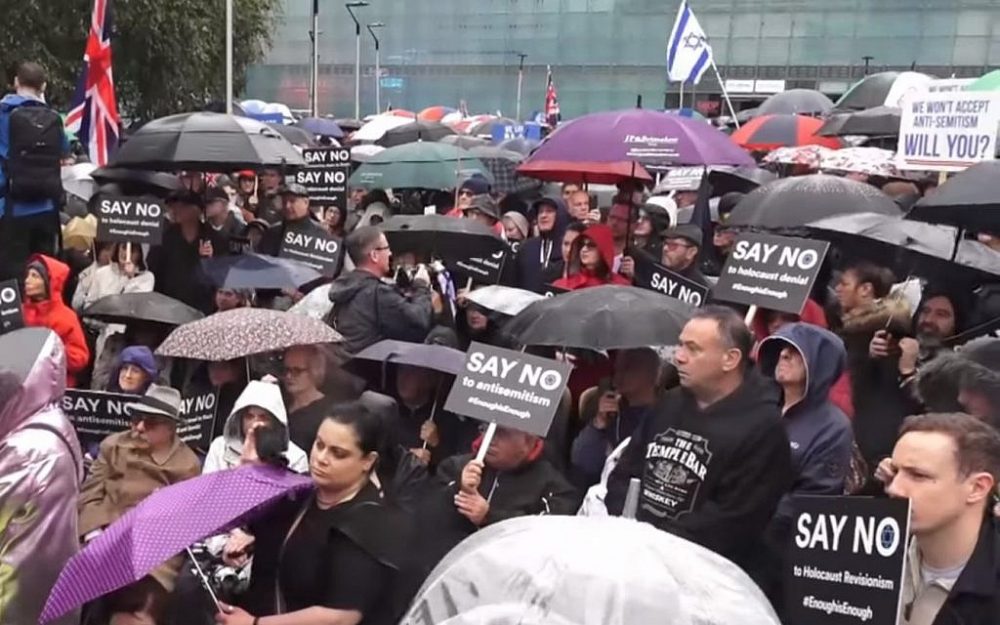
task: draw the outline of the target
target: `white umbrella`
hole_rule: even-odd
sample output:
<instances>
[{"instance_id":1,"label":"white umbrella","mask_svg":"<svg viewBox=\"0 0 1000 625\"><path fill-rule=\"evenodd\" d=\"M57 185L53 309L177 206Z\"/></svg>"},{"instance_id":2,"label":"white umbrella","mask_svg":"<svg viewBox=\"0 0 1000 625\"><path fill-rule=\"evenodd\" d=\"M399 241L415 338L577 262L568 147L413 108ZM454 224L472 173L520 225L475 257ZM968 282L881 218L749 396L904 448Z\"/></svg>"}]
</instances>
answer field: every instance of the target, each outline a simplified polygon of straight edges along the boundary
<instances>
[{"instance_id":1,"label":"white umbrella","mask_svg":"<svg viewBox=\"0 0 1000 625\"><path fill-rule=\"evenodd\" d=\"M96 189L96 183L90 174L98 167L91 163L80 163L60 168L63 187L65 192L79 198L84 202L88 202L92 196Z\"/></svg>"},{"instance_id":2,"label":"white umbrella","mask_svg":"<svg viewBox=\"0 0 1000 625\"><path fill-rule=\"evenodd\" d=\"M362 141L373 142L379 140L387 131L400 126L412 123L414 120L410 118L393 115L379 115L360 128L352 137L354 141Z\"/></svg>"},{"instance_id":3,"label":"white umbrella","mask_svg":"<svg viewBox=\"0 0 1000 625\"><path fill-rule=\"evenodd\" d=\"M469 292L467 296L468 300L486 309L510 316L515 316L532 303L545 298L545 296L529 291L521 289L496 285L489 285Z\"/></svg>"},{"instance_id":4,"label":"white umbrella","mask_svg":"<svg viewBox=\"0 0 1000 625\"><path fill-rule=\"evenodd\" d=\"M429 575L400 625L515 625L625 625L666 623L673 625L779 625L779 620L762 592L739 567L709 550L644 523L613 517L532 516L513 519L479 530L450 552Z\"/></svg>"},{"instance_id":5,"label":"white umbrella","mask_svg":"<svg viewBox=\"0 0 1000 625\"><path fill-rule=\"evenodd\" d=\"M363 144L350 147L351 161L364 162L386 149L382 146L371 144Z\"/></svg>"}]
</instances>

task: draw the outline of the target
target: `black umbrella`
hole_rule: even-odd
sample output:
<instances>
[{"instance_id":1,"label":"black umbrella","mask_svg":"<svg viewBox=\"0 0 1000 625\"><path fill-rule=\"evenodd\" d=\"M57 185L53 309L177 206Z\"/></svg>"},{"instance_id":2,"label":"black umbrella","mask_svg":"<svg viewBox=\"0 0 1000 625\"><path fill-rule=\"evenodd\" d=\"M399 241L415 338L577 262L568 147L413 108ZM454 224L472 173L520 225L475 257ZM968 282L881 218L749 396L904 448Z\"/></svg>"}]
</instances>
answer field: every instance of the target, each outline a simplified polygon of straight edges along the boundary
<instances>
[{"instance_id":1,"label":"black umbrella","mask_svg":"<svg viewBox=\"0 0 1000 625\"><path fill-rule=\"evenodd\" d=\"M447 261L465 260L474 255L487 256L506 248L506 245L492 229L477 221L470 219L460 219L438 215L395 215L380 225L394 253L412 252L424 255L429 255Z\"/></svg>"},{"instance_id":2,"label":"black umbrella","mask_svg":"<svg viewBox=\"0 0 1000 625\"><path fill-rule=\"evenodd\" d=\"M519 123L509 118L499 117L491 119L475 124L468 128L467 134L474 136L483 135L492 136L494 126L514 126Z\"/></svg>"},{"instance_id":3,"label":"black umbrella","mask_svg":"<svg viewBox=\"0 0 1000 625\"><path fill-rule=\"evenodd\" d=\"M267 125L294 145L301 147L314 147L316 143L314 136L306 130L297 126L280 123L267 123Z\"/></svg>"},{"instance_id":4,"label":"black umbrella","mask_svg":"<svg viewBox=\"0 0 1000 625\"><path fill-rule=\"evenodd\" d=\"M896 102L886 102L898 80L907 81L901 85L904 89L896 89L901 97L906 86L918 87L933 79L929 76L915 72L882 72L870 75L854 85L835 103L836 110L848 111L852 110L857 111L869 109L889 104L896 104Z\"/></svg>"},{"instance_id":5,"label":"black umbrella","mask_svg":"<svg viewBox=\"0 0 1000 625\"><path fill-rule=\"evenodd\" d=\"M382 340L364 349L352 358L372 361L415 366L433 370L452 375L459 373L464 368L465 353L457 349L442 345L406 342L393 340Z\"/></svg>"},{"instance_id":6,"label":"black umbrella","mask_svg":"<svg viewBox=\"0 0 1000 625\"><path fill-rule=\"evenodd\" d=\"M447 136L456 134L452 128L439 122L415 121L388 130L376 143L385 147L392 147L418 141L438 141Z\"/></svg>"},{"instance_id":7,"label":"black umbrella","mask_svg":"<svg viewBox=\"0 0 1000 625\"><path fill-rule=\"evenodd\" d=\"M961 228L980 231L1000 232L1000 161L992 160L982 162L955 175L938 188L935 193L923 198L915 204L905 218L913 220L951 225Z\"/></svg>"},{"instance_id":8,"label":"black umbrella","mask_svg":"<svg viewBox=\"0 0 1000 625\"><path fill-rule=\"evenodd\" d=\"M163 196L182 190L183 186L176 174L135 169L123 169L108 167L101 167L96 169L91 173L91 177L100 184L116 183L126 195L141 195L148 193Z\"/></svg>"},{"instance_id":9,"label":"black umbrella","mask_svg":"<svg viewBox=\"0 0 1000 625\"><path fill-rule=\"evenodd\" d=\"M209 282L218 287L233 289L295 289L322 278L321 274L312 268L294 260L251 253L202 259L201 263L202 269Z\"/></svg>"},{"instance_id":10,"label":"black umbrella","mask_svg":"<svg viewBox=\"0 0 1000 625\"><path fill-rule=\"evenodd\" d=\"M834 104L828 97L819 91L808 89L790 89L790 90L775 94L767 98L757 109L755 116L777 114L823 115L833 109Z\"/></svg>"},{"instance_id":11,"label":"black umbrella","mask_svg":"<svg viewBox=\"0 0 1000 625\"><path fill-rule=\"evenodd\" d=\"M172 325L180 325L204 318L203 313L175 299L156 292L146 292L142 293L129 293L110 295L97 300L82 312L82 316L92 318L109 323L129 323L137 320Z\"/></svg>"},{"instance_id":12,"label":"black umbrella","mask_svg":"<svg viewBox=\"0 0 1000 625\"><path fill-rule=\"evenodd\" d=\"M959 240L957 254L955 248L959 233L955 228L906 220L901 217L869 213L853 214L825 218L807 225L814 237L832 242L847 256L866 259L893 269L897 276L916 275L946 282L953 281L976 283L996 280L1000 273L1000 254L977 241Z\"/></svg>"},{"instance_id":13,"label":"black umbrella","mask_svg":"<svg viewBox=\"0 0 1000 625\"><path fill-rule=\"evenodd\" d=\"M533 303L508 322L504 330L523 345L538 345L597 350L624 349L677 344L679 335L694 309L678 300L647 290L629 286L608 285L577 290Z\"/></svg>"},{"instance_id":14,"label":"black umbrella","mask_svg":"<svg viewBox=\"0 0 1000 625\"><path fill-rule=\"evenodd\" d=\"M777 179L777 175L770 171L754 166L740 166L735 168L729 167L712 168L709 172L709 182L712 187L712 195L719 196L732 192L749 193L762 185Z\"/></svg>"},{"instance_id":15,"label":"black umbrella","mask_svg":"<svg viewBox=\"0 0 1000 625\"><path fill-rule=\"evenodd\" d=\"M822 136L837 136L858 135L888 137L893 136L898 136L901 118L901 109L897 107L879 106L865 111L837 113L828 118L816 134Z\"/></svg>"},{"instance_id":16,"label":"black umbrella","mask_svg":"<svg viewBox=\"0 0 1000 625\"><path fill-rule=\"evenodd\" d=\"M333 121L345 132L354 132L361 128L365 122L352 118L340 118Z\"/></svg>"},{"instance_id":17,"label":"black umbrella","mask_svg":"<svg viewBox=\"0 0 1000 625\"><path fill-rule=\"evenodd\" d=\"M520 137L517 137L501 142L498 147L507 150L515 151L527 155L531 153L538 146L540 142L536 140Z\"/></svg>"},{"instance_id":18,"label":"black umbrella","mask_svg":"<svg viewBox=\"0 0 1000 625\"><path fill-rule=\"evenodd\" d=\"M490 146L490 142L482 138L466 135L453 134L444 136L437 141L448 144L464 149L469 149L477 147L481 147Z\"/></svg>"},{"instance_id":19,"label":"black umbrella","mask_svg":"<svg viewBox=\"0 0 1000 625\"><path fill-rule=\"evenodd\" d=\"M305 165L302 158L290 142L265 124L246 117L204 112L197 112L174 115L152 121L135 132L117 152L111 166L134 169L173 171L183 170L198 171L211 171Z\"/></svg>"},{"instance_id":20,"label":"black umbrella","mask_svg":"<svg viewBox=\"0 0 1000 625\"><path fill-rule=\"evenodd\" d=\"M766 184L753 191L738 203L730 215L726 225L740 227L753 227L767 229L785 229L801 227L812 222L839 214L869 212L893 216L900 216L899 206L878 189L870 185L847 179L823 174L812 175L780 179Z\"/></svg>"}]
</instances>

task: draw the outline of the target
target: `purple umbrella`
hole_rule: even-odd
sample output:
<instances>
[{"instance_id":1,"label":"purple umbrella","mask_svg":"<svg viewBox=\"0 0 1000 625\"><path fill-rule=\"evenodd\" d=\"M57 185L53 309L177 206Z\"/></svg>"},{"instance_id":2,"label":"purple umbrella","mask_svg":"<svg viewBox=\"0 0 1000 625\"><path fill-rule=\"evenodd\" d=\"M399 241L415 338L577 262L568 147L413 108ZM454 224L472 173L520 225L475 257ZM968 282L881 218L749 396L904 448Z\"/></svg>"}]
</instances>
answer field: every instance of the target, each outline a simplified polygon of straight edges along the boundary
<instances>
[{"instance_id":1,"label":"purple umbrella","mask_svg":"<svg viewBox=\"0 0 1000 625\"><path fill-rule=\"evenodd\" d=\"M197 541L239 525L282 497L312 487L310 478L282 470L259 466L244 467L208 474L159 489L109 527L67 563L50 594L40 619L43 625L94 599L138 580Z\"/></svg>"},{"instance_id":2,"label":"purple umbrella","mask_svg":"<svg viewBox=\"0 0 1000 625\"><path fill-rule=\"evenodd\" d=\"M525 166L547 162L605 162L636 161L650 170L683 165L753 165L754 161L748 153L736 145L722 132L701 120L645 109L634 109L597 113L577 118L559 126L525 162Z\"/></svg>"}]
</instances>

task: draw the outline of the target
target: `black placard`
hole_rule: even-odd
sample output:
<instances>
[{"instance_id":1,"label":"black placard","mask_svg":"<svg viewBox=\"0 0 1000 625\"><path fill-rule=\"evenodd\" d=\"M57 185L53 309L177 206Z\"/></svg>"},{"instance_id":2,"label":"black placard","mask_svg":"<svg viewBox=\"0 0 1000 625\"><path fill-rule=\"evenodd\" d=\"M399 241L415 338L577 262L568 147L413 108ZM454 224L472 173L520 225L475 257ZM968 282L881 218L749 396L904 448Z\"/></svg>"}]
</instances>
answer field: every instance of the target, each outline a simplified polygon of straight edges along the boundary
<instances>
[{"instance_id":1,"label":"black placard","mask_svg":"<svg viewBox=\"0 0 1000 625\"><path fill-rule=\"evenodd\" d=\"M508 252L504 250L499 251L487 257L473 257L448 263L449 271L463 278L471 278L474 282L482 284L498 284L507 260Z\"/></svg>"},{"instance_id":2,"label":"black placard","mask_svg":"<svg viewBox=\"0 0 1000 625\"><path fill-rule=\"evenodd\" d=\"M897 622L909 530L909 500L882 498L801 496L794 499L796 510L793 525L793 535L786 567L786 601L787 623L821 625L856 625L860 623L893 624Z\"/></svg>"},{"instance_id":3,"label":"black placard","mask_svg":"<svg viewBox=\"0 0 1000 625\"><path fill-rule=\"evenodd\" d=\"M177 429L177 435L192 448L207 452L213 439L218 393L214 389L201 392L194 392L182 399L181 416L181 421Z\"/></svg>"},{"instance_id":4,"label":"black placard","mask_svg":"<svg viewBox=\"0 0 1000 625\"><path fill-rule=\"evenodd\" d=\"M341 241L337 238L316 228L307 230L302 229L288 228L284 233L279 253L280 257L300 262L314 269L325 276L332 277L337 275L342 257Z\"/></svg>"},{"instance_id":5,"label":"black placard","mask_svg":"<svg viewBox=\"0 0 1000 625\"><path fill-rule=\"evenodd\" d=\"M162 241L165 212L163 204L154 199L143 197L134 197L103 194L97 203L97 240L109 242L127 242L156 245Z\"/></svg>"},{"instance_id":6,"label":"black placard","mask_svg":"<svg viewBox=\"0 0 1000 625\"><path fill-rule=\"evenodd\" d=\"M569 290L567 289L555 286L552 284L544 284L537 292L541 295L549 298L554 297L557 295L569 292Z\"/></svg>"},{"instance_id":7,"label":"black placard","mask_svg":"<svg viewBox=\"0 0 1000 625\"><path fill-rule=\"evenodd\" d=\"M634 285L643 288L657 292L695 307L701 307L707 300L709 288L685 277L650 259L643 254L636 254L634 258L635 268Z\"/></svg>"},{"instance_id":8,"label":"black placard","mask_svg":"<svg viewBox=\"0 0 1000 625\"><path fill-rule=\"evenodd\" d=\"M350 175L351 160L349 150L345 148L326 147L328 148L307 148L303 150L303 158L307 164L305 168L298 170L295 175L295 182L305 187L310 192L310 204L318 206L336 206L341 209L341 213L346 215L347 207L347 181Z\"/></svg>"},{"instance_id":9,"label":"black placard","mask_svg":"<svg viewBox=\"0 0 1000 625\"><path fill-rule=\"evenodd\" d=\"M571 370L567 363L473 342L467 351L465 363L446 401L445 410L540 436L546 436L562 398Z\"/></svg>"},{"instance_id":10,"label":"black placard","mask_svg":"<svg viewBox=\"0 0 1000 625\"><path fill-rule=\"evenodd\" d=\"M757 233L743 233L737 239L713 290L714 299L796 314L800 313L811 291L829 246L827 242Z\"/></svg>"},{"instance_id":11,"label":"black placard","mask_svg":"<svg viewBox=\"0 0 1000 625\"><path fill-rule=\"evenodd\" d=\"M75 389L66 389L61 401L63 411L72 423L82 447L87 448L94 445L99 445L106 437L130 429L130 414L126 406L139 400L139 395Z\"/></svg>"},{"instance_id":12,"label":"black placard","mask_svg":"<svg viewBox=\"0 0 1000 625\"><path fill-rule=\"evenodd\" d=\"M16 280L7 280L0 283L0 334L3 334L24 327L21 297L19 285Z\"/></svg>"}]
</instances>

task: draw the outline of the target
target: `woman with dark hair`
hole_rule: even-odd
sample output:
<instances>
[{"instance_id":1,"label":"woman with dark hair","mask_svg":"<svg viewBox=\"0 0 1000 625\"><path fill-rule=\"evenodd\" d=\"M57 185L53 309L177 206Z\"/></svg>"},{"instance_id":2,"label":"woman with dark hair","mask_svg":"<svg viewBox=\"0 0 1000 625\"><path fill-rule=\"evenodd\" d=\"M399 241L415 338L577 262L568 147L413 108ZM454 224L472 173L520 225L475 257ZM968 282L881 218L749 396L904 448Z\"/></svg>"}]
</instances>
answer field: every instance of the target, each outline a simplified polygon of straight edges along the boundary
<instances>
[{"instance_id":1,"label":"woman with dark hair","mask_svg":"<svg viewBox=\"0 0 1000 625\"><path fill-rule=\"evenodd\" d=\"M567 264L567 277L558 280L553 285L559 288L570 290L611 284L626 285L630 284L629 280L613 271L615 252L612 230L607 225L599 224L586 228L573 242Z\"/></svg>"},{"instance_id":2,"label":"woman with dark hair","mask_svg":"<svg viewBox=\"0 0 1000 625\"><path fill-rule=\"evenodd\" d=\"M223 555L229 565L239 565L246 561L252 544L254 562L250 585L243 608L225 605L215 619L222 625L253 625L257 623L366 625L396 622L402 606L386 598L393 597L394 582L407 536L399 517L385 502L373 479L384 435L382 420L358 402L333 406L319 427L310 455L310 472L315 487L297 499L279 505L250 527L250 534L240 532L231 537Z\"/></svg>"},{"instance_id":3,"label":"woman with dark hair","mask_svg":"<svg viewBox=\"0 0 1000 625\"><path fill-rule=\"evenodd\" d=\"M344 210L340 207L336 205L330 205L325 207L323 212L324 224L329 233L333 236L340 238L345 237L346 216Z\"/></svg>"}]
</instances>

